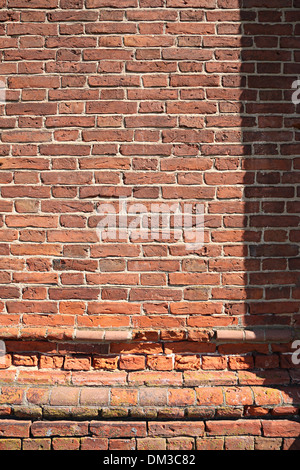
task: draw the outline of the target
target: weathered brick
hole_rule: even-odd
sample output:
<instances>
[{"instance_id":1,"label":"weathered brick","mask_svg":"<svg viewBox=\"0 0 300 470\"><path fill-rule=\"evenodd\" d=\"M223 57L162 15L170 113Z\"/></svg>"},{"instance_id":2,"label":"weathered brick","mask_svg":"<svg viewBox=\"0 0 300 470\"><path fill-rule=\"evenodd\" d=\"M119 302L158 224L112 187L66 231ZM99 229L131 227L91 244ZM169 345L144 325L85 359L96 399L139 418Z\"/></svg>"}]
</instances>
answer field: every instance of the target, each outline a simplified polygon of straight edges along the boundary
<instances>
[{"instance_id":1,"label":"weathered brick","mask_svg":"<svg viewBox=\"0 0 300 470\"><path fill-rule=\"evenodd\" d=\"M0 423L0 431L1 437L6 437L10 438L14 437L19 438L25 438L29 437L30 423L30 421L26 421L6 420L1 420Z\"/></svg>"},{"instance_id":2,"label":"weathered brick","mask_svg":"<svg viewBox=\"0 0 300 470\"><path fill-rule=\"evenodd\" d=\"M265 437L297 437L299 432L299 422L291 420L284 419L277 421L273 420L269 421L263 420L262 423L262 427Z\"/></svg>"},{"instance_id":3,"label":"weathered brick","mask_svg":"<svg viewBox=\"0 0 300 470\"><path fill-rule=\"evenodd\" d=\"M261 436L261 422L254 420L237 420L233 422L227 421L208 421L206 424L206 429L209 435L216 435L218 436L223 435L227 436L228 435L238 436L243 435L250 435L254 436L256 435Z\"/></svg>"},{"instance_id":4,"label":"weathered brick","mask_svg":"<svg viewBox=\"0 0 300 470\"><path fill-rule=\"evenodd\" d=\"M59 421L61 422L42 421L44 422L34 422L31 426L31 432L34 437L65 436L82 436L87 435L88 431L88 424L85 422Z\"/></svg>"}]
</instances>

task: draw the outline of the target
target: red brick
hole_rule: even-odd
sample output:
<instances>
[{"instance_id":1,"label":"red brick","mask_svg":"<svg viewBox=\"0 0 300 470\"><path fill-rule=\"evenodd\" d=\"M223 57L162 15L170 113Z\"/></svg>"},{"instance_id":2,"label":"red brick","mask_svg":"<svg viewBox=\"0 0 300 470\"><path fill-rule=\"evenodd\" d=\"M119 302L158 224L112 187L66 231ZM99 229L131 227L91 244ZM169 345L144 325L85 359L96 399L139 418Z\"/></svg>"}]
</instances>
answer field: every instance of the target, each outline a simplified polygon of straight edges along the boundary
<instances>
[{"instance_id":1,"label":"red brick","mask_svg":"<svg viewBox=\"0 0 300 470\"><path fill-rule=\"evenodd\" d=\"M89 370L91 366L90 358L88 357L81 357L77 358L77 357L66 356L64 362L64 369L69 370Z\"/></svg>"},{"instance_id":2,"label":"red brick","mask_svg":"<svg viewBox=\"0 0 300 470\"><path fill-rule=\"evenodd\" d=\"M32 451L41 450L51 450L51 439L47 438L38 439L31 438L27 438L29 439L23 439L23 445L22 449L25 450L34 450Z\"/></svg>"},{"instance_id":3,"label":"red brick","mask_svg":"<svg viewBox=\"0 0 300 470\"><path fill-rule=\"evenodd\" d=\"M138 356L128 355L126 356L121 356L120 359L119 365L120 369L131 370L141 370L145 368L145 358L142 356Z\"/></svg>"},{"instance_id":4,"label":"red brick","mask_svg":"<svg viewBox=\"0 0 300 470\"><path fill-rule=\"evenodd\" d=\"M250 435L254 436L256 435L261 436L261 425L259 421L253 420L237 420L233 422L229 422L221 420L222 421L207 421L206 425L206 429L209 435L226 435L224 436L231 435Z\"/></svg>"},{"instance_id":5,"label":"red brick","mask_svg":"<svg viewBox=\"0 0 300 470\"><path fill-rule=\"evenodd\" d=\"M276 438L257 437L256 439L255 437L255 450L279 450L281 449L282 439L278 438L277 438Z\"/></svg>"},{"instance_id":6,"label":"red brick","mask_svg":"<svg viewBox=\"0 0 300 470\"><path fill-rule=\"evenodd\" d=\"M284 420L275 421L273 420L269 421L263 420L262 423L263 432L265 437L297 437L299 434L299 422L291 420L283 419Z\"/></svg>"},{"instance_id":7,"label":"red brick","mask_svg":"<svg viewBox=\"0 0 300 470\"><path fill-rule=\"evenodd\" d=\"M248 436L227 436L229 437L225 437L225 445L224 449L227 450L254 450L254 437Z\"/></svg>"},{"instance_id":8,"label":"red brick","mask_svg":"<svg viewBox=\"0 0 300 470\"><path fill-rule=\"evenodd\" d=\"M154 450L154 451L165 450L166 448L166 440L162 438L145 438L143 439L137 439L137 450L145 450L149 451Z\"/></svg>"},{"instance_id":9,"label":"red brick","mask_svg":"<svg viewBox=\"0 0 300 470\"><path fill-rule=\"evenodd\" d=\"M119 451L124 450L135 450L136 448L136 441L133 437L132 439L110 439L109 444L109 449L111 450L115 450Z\"/></svg>"},{"instance_id":10,"label":"red brick","mask_svg":"<svg viewBox=\"0 0 300 470\"><path fill-rule=\"evenodd\" d=\"M193 389L171 389L169 390L168 401L169 405L174 406L183 406L194 405L195 403L195 393Z\"/></svg>"},{"instance_id":11,"label":"red brick","mask_svg":"<svg viewBox=\"0 0 300 470\"><path fill-rule=\"evenodd\" d=\"M138 398L138 391L133 389L134 390L126 389L113 389L115 390L111 390L111 405L114 406L133 406L137 404Z\"/></svg>"},{"instance_id":12,"label":"red brick","mask_svg":"<svg viewBox=\"0 0 300 470\"><path fill-rule=\"evenodd\" d=\"M292 361L292 327L299 325L298 251L299 197L299 128L292 96L299 58L296 38L299 0L247 1L242 9L239 0L30 0L0 0L0 45L3 51L0 73L6 86L6 101L0 105L2 134L1 156L0 277L0 333L8 350L0 365L2 417L33 418L31 437L2 435L0 448L128 450L162 448L170 450L216 449L297 448L297 366ZM96 228L101 219L96 209L105 198L118 212L118 197L130 197L150 210L153 201L200 204L204 205L204 246L187 248L187 233L179 240L158 238L130 240L113 239L100 244ZM114 433L120 419L152 419L160 435L146 433L145 421L138 421L142 435L136 437L128 420ZM96 418L98 412L114 422L105 424L105 436L96 436L102 425ZM70 424L54 423L56 417L69 419L82 430L75 436ZM190 423L196 423L197 433L190 435ZM187 424L181 421L185 416L193 420ZM172 229L178 220L171 216ZM91 434L88 426L94 416Z\"/></svg>"},{"instance_id":13,"label":"red brick","mask_svg":"<svg viewBox=\"0 0 300 470\"><path fill-rule=\"evenodd\" d=\"M104 438L83 437L82 437L81 440L81 450L107 450L108 448L108 439Z\"/></svg>"},{"instance_id":14,"label":"red brick","mask_svg":"<svg viewBox=\"0 0 300 470\"><path fill-rule=\"evenodd\" d=\"M1 437L14 437L25 438L29 437L30 421L21 421L11 420L1 420L0 423L0 429Z\"/></svg>"},{"instance_id":15,"label":"red brick","mask_svg":"<svg viewBox=\"0 0 300 470\"><path fill-rule=\"evenodd\" d=\"M44 422L34 422L31 426L31 430L33 437L66 436L82 436L87 435L88 429L88 424L85 422L59 421L61 422L42 421Z\"/></svg>"},{"instance_id":16,"label":"red brick","mask_svg":"<svg viewBox=\"0 0 300 470\"><path fill-rule=\"evenodd\" d=\"M281 395L279 390L274 389L266 387L254 387L252 388L254 395L255 403L260 406L267 405L277 405L281 403Z\"/></svg>"},{"instance_id":17,"label":"red brick","mask_svg":"<svg viewBox=\"0 0 300 470\"><path fill-rule=\"evenodd\" d=\"M203 405L222 405L224 401L223 391L221 387L202 387L196 389L196 394L197 404L202 406Z\"/></svg>"},{"instance_id":18,"label":"red brick","mask_svg":"<svg viewBox=\"0 0 300 470\"><path fill-rule=\"evenodd\" d=\"M146 437L146 427L145 423L141 422L137 422L133 421L129 423L120 421L116 422L111 421L99 422L95 421L91 421L90 426L90 431L93 435L104 438L109 438L132 437Z\"/></svg>"},{"instance_id":19,"label":"red brick","mask_svg":"<svg viewBox=\"0 0 300 470\"><path fill-rule=\"evenodd\" d=\"M76 405L78 404L79 394L79 390L73 387L57 387L52 390L50 400L50 405L58 406L71 405Z\"/></svg>"},{"instance_id":20,"label":"red brick","mask_svg":"<svg viewBox=\"0 0 300 470\"><path fill-rule=\"evenodd\" d=\"M190 436L196 437L204 435L204 422L194 421L192 422L176 422L178 423L165 422L161 423L149 422L149 436L153 436L157 437L161 436L166 437L185 436L189 437Z\"/></svg>"},{"instance_id":21,"label":"red brick","mask_svg":"<svg viewBox=\"0 0 300 470\"><path fill-rule=\"evenodd\" d=\"M167 390L156 388L147 387L145 388L140 388L139 397L139 404L142 406L165 406L167 403Z\"/></svg>"}]
</instances>

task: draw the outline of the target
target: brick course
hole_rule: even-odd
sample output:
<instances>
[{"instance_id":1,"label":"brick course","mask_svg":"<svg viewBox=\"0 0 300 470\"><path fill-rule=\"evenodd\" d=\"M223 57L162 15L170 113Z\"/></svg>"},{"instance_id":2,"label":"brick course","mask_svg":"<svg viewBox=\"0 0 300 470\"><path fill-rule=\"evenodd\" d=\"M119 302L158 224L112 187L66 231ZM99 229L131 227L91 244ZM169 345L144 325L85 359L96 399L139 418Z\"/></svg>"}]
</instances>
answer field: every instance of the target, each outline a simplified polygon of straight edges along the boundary
<instances>
[{"instance_id":1,"label":"brick course","mask_svg":"<svg viewBox=\"0 0 300 470\"><path fill-rule=\"evenodd\" d=\"M299 175L299 121L297 105L292 102L293 82L299 78L298 25L300 2L296 0L105 0L0 0L0 72L6 99L0 102L0 186L0 338L5 341L6 353L0 364L0 449L112 449L163 450L242 449L299 449L299 366L292 361L293 341L299 339ZM187 249L187 238L146 238L98 240L97 225L100 221L99 205L109 203L117 209L120 196L150 209L152 204L201 203L204 208L204 245Z\"/></svg>"}]
</instances>

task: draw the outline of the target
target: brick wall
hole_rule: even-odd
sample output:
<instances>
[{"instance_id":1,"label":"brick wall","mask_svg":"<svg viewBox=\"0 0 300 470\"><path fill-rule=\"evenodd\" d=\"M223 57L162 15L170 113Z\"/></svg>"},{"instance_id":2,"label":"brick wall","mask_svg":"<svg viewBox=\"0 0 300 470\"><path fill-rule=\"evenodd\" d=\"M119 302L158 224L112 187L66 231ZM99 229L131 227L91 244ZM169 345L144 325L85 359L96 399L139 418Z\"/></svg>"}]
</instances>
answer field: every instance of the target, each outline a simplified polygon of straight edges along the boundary
<instances>
[{"instance_id":1,"label":"brick wall","mask_svg":"<svg viewBox=\"0 0 300 470\"><path fill-rule=\"evenodd\" d=\"M299 0L35 0L0 0L1 155L0 300L0 337L6 349L0 365L0 448L153 449L293 449L299 447L299 366L292 356L299 333L299 144L299 107L292 101L293 85L299 74ZM204 210L203 243L191 245L190 231L183 231L178 218L171 213L167 238L163 218L155 234L145 230L155 204L163 204L164 209L193 207L193 224L198 207ZM125 227L122 234L100 230L102 204L109 204L112 214L125 201L133 209L136 203L148 209L136 231ZM133 212L127 214L129 224L137 220Z\"/></svg>"}]
</instances>

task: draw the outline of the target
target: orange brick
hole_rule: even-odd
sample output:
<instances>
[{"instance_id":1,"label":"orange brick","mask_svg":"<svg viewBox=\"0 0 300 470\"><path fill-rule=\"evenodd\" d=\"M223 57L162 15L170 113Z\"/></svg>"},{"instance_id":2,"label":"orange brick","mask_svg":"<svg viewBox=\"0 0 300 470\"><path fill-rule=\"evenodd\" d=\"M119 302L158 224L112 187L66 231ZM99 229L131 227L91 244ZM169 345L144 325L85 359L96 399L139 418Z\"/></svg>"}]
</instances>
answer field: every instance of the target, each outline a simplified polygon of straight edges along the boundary
<instances>
[{"instance_id":1,"label":"orange brick","mask_svg":"<svg viewBox=\"0 0 300 470\"><path fill-rule=\"evenodd\" d=\"M142 356L137 356L130 355L126 356L121 356L120 359L119 365L120 369L133 370L137 370L144 369L145 367L145 358Z\"/></svg>"},{"instance_id":2,"label":"orange brick","mask_svg":"<svg viewBox=\"0 0 300 470\"><path fill-rule=\"evenodd\" d=\"M201 387L196 389L196 394L197 404L200 405L222 405L224 401L223 391L221 387Z\"/></svg>"},{"instance_id":3,"label":"orange brick","mask_svg":"<svg viewBox=\"0 0 300 470\"><path fill-rule=\"evenodd\" d=\"M147 356L147 365L150 369L155 370L172 370L173 368L173 362L172 357L161 356L157 355L158 356Z\"/></svg>"}]
</instances>

